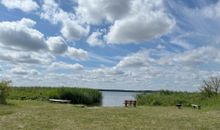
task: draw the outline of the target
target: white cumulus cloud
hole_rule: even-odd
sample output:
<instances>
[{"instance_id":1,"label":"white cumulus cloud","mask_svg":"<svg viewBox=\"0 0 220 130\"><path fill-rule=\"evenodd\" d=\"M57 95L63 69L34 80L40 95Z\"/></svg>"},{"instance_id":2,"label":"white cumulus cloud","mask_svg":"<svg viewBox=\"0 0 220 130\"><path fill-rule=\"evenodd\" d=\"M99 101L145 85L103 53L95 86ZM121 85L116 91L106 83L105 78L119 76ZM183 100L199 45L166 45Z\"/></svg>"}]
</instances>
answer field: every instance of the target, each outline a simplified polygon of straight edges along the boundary
<instances>
[{"instance_id":1,"label":"white cumulus cloud","mask_svg":"<svg viewBox=\"0 0 220 130\"><path fill-rule=\"evenodd\" d=\"M125 57L121 60L120 61L117 65L116 67L145 67L150 64L154 62L154 58L153 60L149 55L148 51L144 50L143 50L141 51L140 51L136 53L131 54Z\"/></svg>"},{"instance_id":2,"label":"white cumulus cloud","mask_svg":"<svg viewBox=\"0 0 220 130\"><path fill-rule=\"evenodd\" d=\"M112 22L117 19L119 19L125 16L130 9L130 6L131 0L78 0L78 6L76 9L77 13L86 23L93 24L99 24L105 20Z\"/></svg>"},{"instance_id":3,"label":"white cumulus cloud","mask_svg":"<svg viewBox=\"0 0 220 130\"><path fill-rule=\"evenodd\" d=\"M2 53L0 55L0 59L1 61L5 61L15 64L21 63L30 64L46 64L50 63L53 59L54 61L54 56L50 55L52 54L46 53L41 53L43 54L36 52L29 52L17 51L5 50L1 50L0 48L0 50Z\"/></svg>"},{"instance_id":4,"label":"white cumulus cloud","mask_svg":"<svg viewBox=\"0 0 220 130\"><path fill-rule=\"evenodd\" d=\"M75 70L83 70L84 67L80 64L76 63L77 64L70 64L63 62L53 62L50 66L49 68L55 70L60 69Z\"/></svg>"},{"instance_id":5,"label":"white cumulus cloud","mask_svg":"<svg viewBox=\"0 0 220 130\"><path fill-rule=\"evenodd\" d=\"M77 41L81 39L83 37L87 35L89 31L89 27L88 26L84 27L85 26L81 25L80 21L76 19L75 14L70 12L66 12L60 8L58 2L57 4L55 0L45 0L42 6L42 11L40 15L41 17L42 18L47 20L54 24L61 23L62 25L62 27L60 31L65 38L69 40L73 40Z\"/></svg>"},{"instance_id":6,"label":"white cumulus cloud","mask_svg":"<svg viewBox=\"0 0 220 130\"><path fill-rule=\"evenodd\" d=\"M56 54L62 54L66 52L67 50L67 44L66 44L64 39L62 37L58 36L54 37L49 37L47 41L48 46L49 50Z\"/></svg>"},{"instance_id":7,"label":"white cumulus cloud","mask_svg":"<svg viewBox=\"0 0 220 130\"><path fill-rule=\"evenodd\" d=\"M203 47L202 47L191 50L185 52L177 55L176 56L175 55L173 59L176 63L177 62L189 65L205 64L208 63L220 63L220 52L216 48L209 46L205 46Z\"/></svg>"},{"instance_id":8,"label":"white cumulus cloud","mask_svg":"<svg viewBox=\"0 0 220 130\"><path fill-rule=\"evenodd\" d=\"M39 6L35 1L31 0L1 0L1 3L5 6L10 9L19 9L25 12L28 12L36 10L40 7Z\"/></svg>"},{"instance_id":9,"label":"white cumulus cloud","mask_svg":"<svg viewBox=\"0 0 220 130\"><path fill-rule=\"evenodd\" d=\"M88 58L88 52L82 49L78 49L73 47L68 47L68 50L66 54L68 56L71 58L76 59L84 60Z\"/></svg>"},{"instance_id":10,"label":"white cumulus cloud","mask_svg":"<svg viewBox=\"0 0 220 130\"><path fill-rule=\"evenodd\" d=\"M161 35L165 34L171 30L175 23L175 21L168 16L164 10L162 1L160 0L155 1L147 0L137 0L132 2L132 8L127 17L117 20L114 23L111 27L109 32L107 35L107 42L109 43L122 44L133 43L137 43L161 36Z\"/></svg>"},{"instance_id":11,"label":"white cumulus cloud","mask_svg":"<svg viewBox=\"0 0 220 130\"><path fill-rule=\"evenodd\" d=\"M5 47L8 48L21 50L32 51L44 50L47 49L47 46L44 40L44 36L42 33L32 27L36 24L36 22L30 19L24 18L19 21L11 21L13 22L6 21L0 22L0 45Z\"/></svg>"},{"instance_id":12,"label":"white cumulus cloud","mask_svg":"<svg viewBox=\"0 0 220 130\"><path fill-rule=\"evenodd\" d=\"M89 30L88 26L87 28L85 28L79 25L76 21L70 20L66 20L64 21L63 22L63 26L61 30L61 32L65 38L67 38L69 40L75 40L77 41L81 39L82 37L87 35L89 31Z\"/></svg>"},{"instance_id":13,"label":"white cumulus cloud","mask_svg":"<svg viewBox=\"0 0 220 130\"><path fill-rule=\"evenodd\" d=\"M90 46L103 46L104 45L104 41L102 39L102 33L97 31L95 32L94 32L88 37L87 42L88 42Z\"/></svg>"},{"instance_id":14,"label":"white cumulus cloud","mask_svg":"<svg viewBox=\"0 0 220 130\"><path fill-rule=\"evenodd\" d=\"M28 74L28 70L26 70L22 68L19 67L17 68L18 67L11 69L11 71L13 74L22 75L27 75Z\"/></svg>"}]
</instances>

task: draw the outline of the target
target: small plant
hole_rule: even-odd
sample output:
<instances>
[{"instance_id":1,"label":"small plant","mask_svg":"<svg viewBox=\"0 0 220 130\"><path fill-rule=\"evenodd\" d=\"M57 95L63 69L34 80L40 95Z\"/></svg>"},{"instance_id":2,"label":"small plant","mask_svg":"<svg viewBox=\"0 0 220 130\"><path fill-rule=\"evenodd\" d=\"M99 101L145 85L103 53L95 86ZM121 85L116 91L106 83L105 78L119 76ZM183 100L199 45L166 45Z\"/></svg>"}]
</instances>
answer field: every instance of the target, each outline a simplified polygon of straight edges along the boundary
<instances>
[{"instance_id":1,"label":"small plant","mask_svg":"<svg viewBox=\"0 0 220 130\"><path fill-rule=\"evenodd\" d=\"M10 85L11 81L2 80L0 83L0 104L6 104L6 102L7 104L6 99L9 95Z\"/></svg>"}]
</instances>

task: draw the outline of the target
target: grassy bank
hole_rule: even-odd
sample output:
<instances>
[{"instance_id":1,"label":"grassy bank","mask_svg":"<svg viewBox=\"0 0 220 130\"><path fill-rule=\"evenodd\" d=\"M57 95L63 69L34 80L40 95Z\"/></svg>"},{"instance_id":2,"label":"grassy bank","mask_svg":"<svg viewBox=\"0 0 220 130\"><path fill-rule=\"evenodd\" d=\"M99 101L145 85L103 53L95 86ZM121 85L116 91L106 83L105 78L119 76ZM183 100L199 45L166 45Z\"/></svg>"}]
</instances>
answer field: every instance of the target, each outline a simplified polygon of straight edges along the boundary
<instances>
[{"instance_id":1,"label":"grassy bank","mask_svg":"<svg viewBox=\"0 0 220 130\"><path fill-rule=\"evenodd\" d=\"M166 91L162 91L160 92L148 94L143 94L137 95L137 99L138 105L142 105L159 106L174 106L179 103L182 104L184 105L182 106L189 106L192 104L196 104L208 107L215 107L220 109L220 94L219 94L216 96L210 97L206 97L200 93L179 92Z\"/></svg>"},{"instance_id":2,"label":"grassy bank","mask_svg":"<svg viewBox=\"0 0 220 130\"><path fill-rule=\"evenodd\" d=\"M140 129L156 129L178 130L178 129L185 130L206 130L211 129L215 130L220 129L220 110L206 109L199 110L195 110L190 108L178 109L174 107L159 107L139 106L136 108L132 108L116 107L112 108L98 107L92 107L80 108L70 104L60 104L29 100L23 101L19 100L19 101L12 100L14 101L9 101L10 105L0 105L0 126L1 130L19 130L17 129L26 130L81 130L95 130L99 129L106 130L121 129L119 130Z\"/></svg>"},{"instance_id":3,"label":"grassy bank","mask_svg":"<svg viewBox=\"0 0 220 130\"><path fill-rule=\"evenodd\" d=\"M102 97L101 93L98 91L94 89L82 88L60 88L42 87L12 87L9 94L9 99L24 100L36 100L45 101L49 99L50 98L54 98L71 100L71 103L76 104L77 104L96 105L101 103Z\"/></svg>"}]
</instances>

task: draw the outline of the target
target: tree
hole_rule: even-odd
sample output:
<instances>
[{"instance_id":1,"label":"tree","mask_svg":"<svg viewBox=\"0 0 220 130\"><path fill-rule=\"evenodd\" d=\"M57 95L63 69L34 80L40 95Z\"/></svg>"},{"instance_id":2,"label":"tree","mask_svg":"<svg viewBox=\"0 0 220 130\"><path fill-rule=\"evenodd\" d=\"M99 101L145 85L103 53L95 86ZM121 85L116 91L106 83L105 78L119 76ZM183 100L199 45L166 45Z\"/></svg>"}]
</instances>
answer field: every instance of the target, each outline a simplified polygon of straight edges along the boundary
<instances>
[{"instance_id":1,"label":"tree","mask_svg":"<svg viewBox=\"0 0 220 130\"><path fill-rule=\"evenodd\" d=\"M6 103L6 98L7 98L9 94L10 86L11 81L3 80L0 82L0 104L6 104L7 102Z\"/></svg>"},{"instance_id":2,"label":"tree","mask_svg":"<svg viewBox=\"0 0 220 130\"><path fill-rule=\"evenodd\" d=\"M203 83L204 83L201 89L201 92L205 95L209 97L216 95L217 95L220 89L220 78L218 77L210 77L208 80L204 80Z\"/></svg>"}]
</instances>

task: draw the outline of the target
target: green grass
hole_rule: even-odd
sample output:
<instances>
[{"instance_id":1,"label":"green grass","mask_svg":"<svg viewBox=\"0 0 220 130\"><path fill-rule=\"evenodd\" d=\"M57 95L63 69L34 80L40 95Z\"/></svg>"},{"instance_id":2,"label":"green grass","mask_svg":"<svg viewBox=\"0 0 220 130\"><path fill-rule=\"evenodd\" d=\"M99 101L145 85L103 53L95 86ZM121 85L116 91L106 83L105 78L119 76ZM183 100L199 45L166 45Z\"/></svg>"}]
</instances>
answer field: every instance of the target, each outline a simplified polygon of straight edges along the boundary
<instances>
[{"instance_id":1,"label":"green grass","mask_svg":"<svg viewBox=\"0 0 220 130\"><path fill-rule=\"evenodd\" d=\"M220 129L220 110L210 109L203 108L202 110L195 110L190 108L176 109L175 107L171 107L139 106L137 108L133 108L115 107L111 108L99 107L92 107L80 108L70 104L61 104L51 103L39 101L21 101L13 100L8 102L15 105L0 105L0 126L1 130L65 130L98 130L113 130L117 129L121 130L138 129L155 129L180 130L206 130L211 129L216 130Z\"/></svg>"},{"instance_id":2,"label":"green grass","mask_svg":"<svg viewBox=\"0 0 220 130\"><path fill-rule=\"evenodd\" d=\"M139 105L157 106L174 106L179 103L182 104L184 105L182 106L191 106L191 104L197 104L202 106L219 108L220 110L220 94L219 94L216 96L210 97L206 97L200 93L179 92L166 91L162 91L160 92L148 94L143 94L137 95L137 97L136 98Z\"/></svg>"},{"instance_id":3,"label":"green grass","mask_svg":"<svg viewBox=\"0 0 220 130\"><path fill-rule=\"evenodd\" d=\"M55 98L71 100L71 103L76 104L97 105L98 105L101 103L102 97L101 93L98 91L94 89L84 88L70 88L64 87L60 88L46 87L12 87L9 93L9 99L24 100L32 100L45 101L49 99L50 98Z\"/></svg>"}]
</instances>

